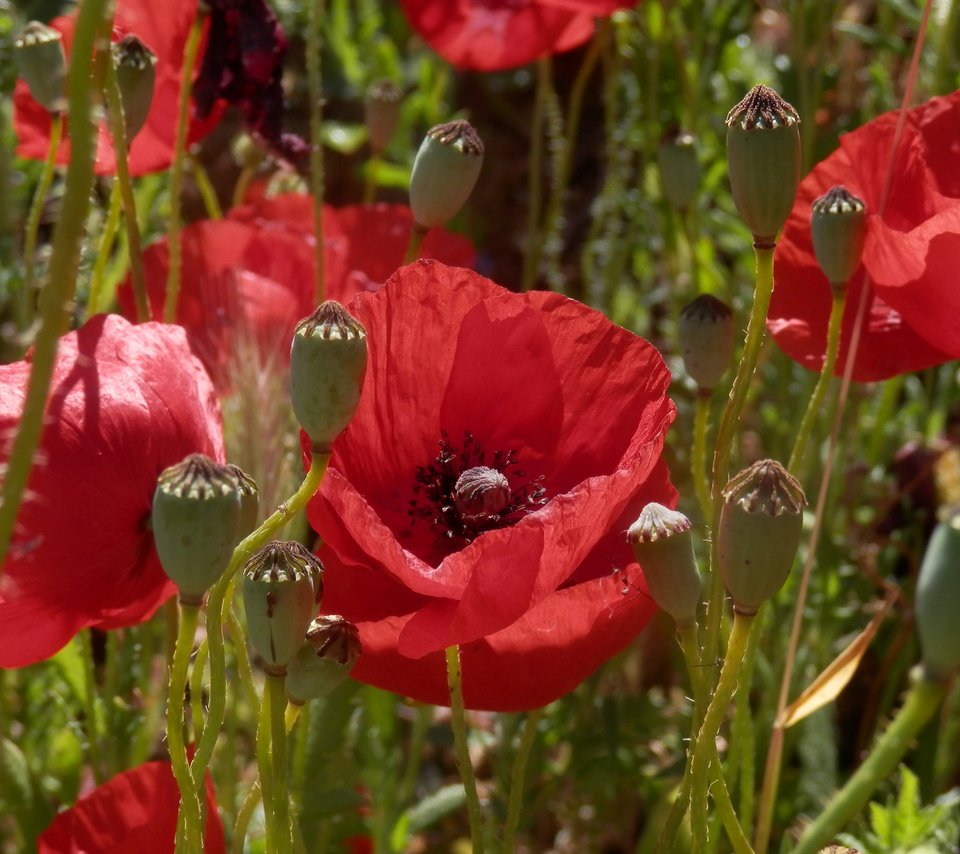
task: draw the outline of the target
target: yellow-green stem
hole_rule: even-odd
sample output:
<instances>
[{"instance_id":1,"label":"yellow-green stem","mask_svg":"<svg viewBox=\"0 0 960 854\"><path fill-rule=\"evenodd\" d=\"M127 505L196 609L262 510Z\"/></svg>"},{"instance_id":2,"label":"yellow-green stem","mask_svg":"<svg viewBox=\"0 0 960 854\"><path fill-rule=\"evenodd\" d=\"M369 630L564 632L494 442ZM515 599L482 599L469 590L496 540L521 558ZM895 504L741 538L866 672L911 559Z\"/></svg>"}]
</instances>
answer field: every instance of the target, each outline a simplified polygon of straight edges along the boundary
<instances>
[{"instance_id":1,"label":"yellow-green stem","mask_svg":"<svg viewBox=\"0 0 960 854\"><path fill-rule=\"evenodd\" d=\"M261 787L259 781L255 781L245 797L238 812L231 845L231 854L243 854L245 847L244 843L248 826L254 812L261 799Z\"/></svg>"},{"instance_id":2,"label":"yellow-green stem","mask_svg":"<svg viewBox=\"0 0 960 854\"><path fill-rule=\"evenodd\" d=\"M192 722L195 742L203 723L203 687L204 677L208 656L208 643L205 636L201 641L194 657L190 680L190 698Z\"/></svg>"},{"instance_id":3,"label":"yellow-green stem","mask_svg":"<svg viewBox=\"0 0 960 854\"><path fill-rule=\"evenodd\" d=\"M92 644L89 630L82 630L77 636L83 665L84 687L84 696L83 700L85 724L88 746L88 761L95 781L98 786L104 781L101 752L100 716L97 709L97 694Z\"/></svg>"},{"instance_id":4,"label":"yellow-green stem","mask_svg":"<svg viewBox=\"0 0 960 854\"><path fill-rule=\"evenodd\" d=\"M271 723L270 692L269 683L265 681L256 734L256 752L260 793L264 806L264 819L266 835L266 850L272 852L277 830L274 825L274 812L272 806L274 797L273 788L274 781L272 765L271 740Z\"/></svg>"},{"instance_id":5,"label":"yellow-green stem","mask_svg":"<svg viewBox=\"0 0 960 854\"><path fill-rule=\"evenodd\" d=\"M241 172L234 187L230 204L234 207L240 206L244 203L247 190L257 171L256 167L245 166Z\"/></svg>"},{"instance_id":6,"label":"yellow-green stem","mask_svg":"<svg viewBox=\"0 0 960 854\"><path fill-rule=\"evenodd\" d=\"M544 709L538 708L529 713L511 770L509 799L507 813L504 826L502 850L507 852L516 851L516 835L523 803L526 769Z\"/></svg>"},{"instance_id":7,"label":"yellow-green stem","mask_svg":"<svg viewBox=\"0 0 960 854\"><path fill-rule=\"evenodd\" d=\"M845 303L845 289L834 289L827 331L826 351L822 368L815 387L800 425L789 460L788 470L797 476L813 426L820 412L825 394L833 375L839 349L841 326Z\"/></svg>"},{"instance_id":8,"label":"yellow-green stem","mask_svg":"<svg viewBox=\"0 0 960 854\"><path fill-rule=\"evenodd\" d=\"M106 269L113 247L119 225L122 206L121 195L119 183L115 180L112 186L107 216L103 228L91 276L86 309L87 318L107 310L107 306L100 306Z\"/></svg>"},{"instance_id":9,"label":"yellow-green stem","mask_svg":"<svg viewBox=\"0 0 960 854\"><path fill-rule=\"evenodd\" d=\"M693 443L691 455L691 465L695 491L705 525L711 517L711 508L710 489L706 466L707 450L707 437L712 398L712 389L699 389L695 407L693 434Z\"/></svg>"},{"instance_id":10,"label":"yellow-green stem","mask_svg":"<svg viewBox=\"0 0 960 854\"><path fill-rule=\"evenodd\" d=\"M325 188L322 130L322 109L323 105L321 67L321 24L324 14L325 0L312 0L308 5L307 41L306 64L310 114L310 184L313 203L315 248L315 302L318 306L325 300L325 284L323 218L323 203Z\"/></svg>"},{"instance_id":11,"label":"yellow-green stem","mask_svg":"<svg viewBox=\"0 0 960 854\"><path fill-rule=\"evenodd\" d=\"M462 673L458 646L452 646L446 649L446 664L451 703L451 723L453 731L456 759L464 787L474 854L482 854L485 849L485 843L481 807L473 768L469 753L468 738L462 687Z\"/></svg>"},{"instance_id":12,"label":"yellow-green stem","mask_svg":"<svg viewBox=\"0 0 960 854\"><path fill-rule=\"evenodd\" d=\"M181 218L181 197L185 159L186 140L189 123L189 108L193 77L202 33L205 15L199 10L187 36L181 68L181 77L175 140L169 180L169 217L167 230L169 266L163 315L164 323L175 323L181 278L181 251L180 240Z\"/></svg>"},{"instance_id":13,"label":"yellow-green stem","mask_svg":"<svg viewBox=\"0 0 960 854\"><path fill-rule=\"evenodd\" d=\"M411 228L410 237L406 249L403 262L404 265L412 263L419 258L420 253L423 241L429 229L414 223Z\"/></svg>"},{"instance_id":14,"label":"yellow-green stem","mask_svg":"<svg viewBox=\"0 0 960 854\"><path fill-rule=\"evenodd\" d=\"M285 725L288 732L292 732L295 725L303 708L303 704L299 703L293 703L288 700L285 711L284 716Z\"/></svg>"},{"instance_id":15,"label":"yellow-green stem","mask_svg":"<svg viewBox=\"0 0 960 854\"><path fill-rule=\"evenodd\" d=\"M268 838L268 850L280 854L289 854L292 850L292 840L289 804L290 798L287 776L287 755L285 713L286 704L285 673L268 673L265 682L265 703L270 713L270 743L272 782L270 787L271 803L265 805L273 814L273 826L275 837L272 846Z\"/></svg>"},{"instance_id":16,"label":"yellow-green stem","mask_svg":"<svg viewBox=\"0 0 960 854\"><path fill-rule=\"evenodd\" d=\"M207 171L197 157L191 156L188 159L192 175L202 198L208 219L217 220L223 217L222 209L215 189Z\"/></svg>"},{"instance_id":17,"label":"yellow-green stem","mask_svg":"<svg viewBox=\"0 0 960 854\"><path fill-rule=\"evenodd\" d=\"M366 167L364 191L363 196L363 203L367 205L373 204L376 198L377 180L377 175L381 162L381 158L379 153L373 152L371 155Z\"/></svg>"}]
</instances>

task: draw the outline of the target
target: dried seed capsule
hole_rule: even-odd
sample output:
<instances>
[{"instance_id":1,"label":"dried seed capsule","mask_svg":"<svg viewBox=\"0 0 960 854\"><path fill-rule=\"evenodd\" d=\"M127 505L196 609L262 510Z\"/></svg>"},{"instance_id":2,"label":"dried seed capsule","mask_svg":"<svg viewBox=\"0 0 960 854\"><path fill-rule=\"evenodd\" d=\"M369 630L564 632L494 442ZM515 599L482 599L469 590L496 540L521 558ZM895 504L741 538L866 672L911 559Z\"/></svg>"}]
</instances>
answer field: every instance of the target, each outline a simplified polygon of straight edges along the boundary
<instances>
[{"instance_id":1,"label":"dried seed capsule","mask_svg":"<svg viewBox=\"0 0 960 854\"><path fill-rule=\"evenodd\" d=\"M410 179L410 204L416 226L423 230L442 225L458 213L465 203L477 181L483 161L484 146L475 129L465 120L455 120L431 128L426 135L415 158Z\"/></svg>"},{"instance_id":2,"label":"dried seed capsule","mask_svg":"<svg viewBox=\"0 0 960 854\"><path fill-rule=\"evenodd\" d=\"M66 61L60 32L38 21L30 21L14 40L14 57L21 75L27 83L33 98L52 114L64 113L67 109L66 88Z\"/></svg>"},{"instance_id":3,"label":"dried seed capsule","mask_svg":"<svg viewBox=\"0 0 960 854\"><path fill-rule=\"evenodd\" d=\"M683 514L652 501L646 505L637 520L628 530L627 538L642 569L651 595L656 603L674 619L680 629L696 622L701 595L702 581L694 553L690 520Z\"/></svg>"},{"instance_id":4,"label":"dried seed capsule","mask_svg":"<svg viewBox=\"0 0 960 854\"><path fill-rule=\"evenodd\" d=\"M374 82L367 90L365 100L365 119L371 151L375 154L379 154L387 147L395 132L400 119L400 112L403 95L402 89L389 79Z\"/></svg>"},{"instance_id":5,"label":"dried seed capsule","mask_svg":"<svg viewBox=\"0 0 960 854\"><path fill-rule=\"evenodd\" d=\"M307 700L322 697L334 689L348 676L361 652L359 632L356 626L339 615L326 615L314 619L306 634L306 642L289 663L286 684L289 702L300 706Z\"/></svg>"},{"instance_id":6,"label":"dried seed capsule","mask_svg":"<svg viewBox=\"0 0 960 854\"><path fill-rule=\"evenodd\" d=\"M165 573L179 587L181 602L199 605L203 595L218 579L227 565L238 540L241 499L236 478L230 470L201 454L194 454L163 471L158 479L152 507L152 527L158 555Z\"/></svg>"},{"instance_id":7,"label":"dried seed capsule","mask_svg":"<svg viewBox=\"0 0 960 854\"><path fill-rule=\"evenodd\" d=\"M960 512L955 511L952 517L939 523L933 532L921 565L916 592L915 613L921 648L923 668L927 678L936 681L945 680L960 667L960 621L958 617L958 604L960 600Z\"/></svg>"},{"instance_id":8,"label":"dried seed capsule","mask_svg":"<svg viewBox=\"0 0 960 854\"><path fill-rule=\"evenodd\" d=\"M785 222L793 205L800 174L800 153L799 116L795 109L772 89L758 84L727 115L727 152L731 189L738 212L753 234L755 242L762 245L772 245Z\"/></svg>"},{"instance_id":9,"label":"dried seed capsule","mask_svg":"<svg viewBox=\"0 0 960 854\"><path fill-rule=\"evenodd\" d=\"M156 55L134 35L127 35L112 47L113 60L124 113L126 139L128 146L144 126L151 106L154 91Z\"/></svg>"},{"instance_id":10,"label":"dried seed capsule","mask_svg":"<svg viewBox=\"0 0 960 854\"><path fill-rule=\"evenodd\" d=\"M265 661L268 671L278 675L284 673L289 662L300 648L322 595L322 578L323 568L318 558L302 545L295 542L272 542L255 554L244 567L243 594L249 638Z\"/></svg>"},{"instance_id":11,"label":"dried seed capsule","mask_svg":"<svg viewBox=\"0 0 960 854\"><path fill-rule=\"evenodd\" d=\"M664 136L658 147L658 162L664 194L673 208L681 211L687 209L695 199L700 185L700 168L695 137L690 133L679 130L674 130Z\"/></svg>"},{"instance_id":12,"label":"dried seed capsule","mask_svg":"<svg viewBox=\"0 0 960 854\"><path fill-rule=\"evenodd\" d=\"M715 388L732 361L734 348L734 335L732 311L724 302L709 294L702 294L685 307L681 312L678 328L679 339L685 369L702 389L711 390Z\"/></svg>"},{"instance_id":13,"label":"dried seed capsule","mask_svg":"<svg viewBox=\"0 0 960 854\"><path fill-rule=\"evenodd\" d=\"M811 230L814 250L818 263L833 287L842 289L859 266L865 241L867 224L865 203L841 185L837 185L815 200L811 208Z\"/></svg>"},{"instance_id":14,"label":"dried seed capsule","mask_svg":"<svg viewBox=\"0 0 960 854\"><path fill-rule=\"evenodd\" d=\"M736 475L728 482L722 493L724 499L718 535L719 569L723 581L734 602L734 610L745 615L754 615L760 606L778 592L788 577L798 548L802 529L802 514L806 501L801 485L780 463L773 460L761 460Z\"/></svg>"}]
</instances>

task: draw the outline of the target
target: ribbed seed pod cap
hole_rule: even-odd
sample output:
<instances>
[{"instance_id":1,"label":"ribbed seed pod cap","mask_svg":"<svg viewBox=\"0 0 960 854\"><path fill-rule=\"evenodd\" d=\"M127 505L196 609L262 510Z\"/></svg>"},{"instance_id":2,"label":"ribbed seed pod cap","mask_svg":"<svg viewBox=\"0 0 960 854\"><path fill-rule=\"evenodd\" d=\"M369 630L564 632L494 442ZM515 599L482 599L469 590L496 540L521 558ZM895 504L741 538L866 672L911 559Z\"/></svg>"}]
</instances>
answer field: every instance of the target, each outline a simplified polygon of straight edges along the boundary
<instances>
[{"instance_id":1,"label":"ribbed seed pod cap","mask_svg":"<svg viewBox=\"0 0 960 854\"><path fill-rule=\"evenodd\" d=\"M112 47L113 60L124 113L126 139L128 146L144 126L151 106L154 91L156 55L135 35L127 35Z\"/></svg>"},{"instance_id":2,"label":"ribbed seed pod cap","mask_svg":"<svg viewBox=\"0 0 960 854\"><path fill-rule=\"evenodd\" d=\"M777 593L787 579L798 549L802 528L802 515L806 500L800 483L776 460L761 460L731 478L722 492L724 500L718 533L719 567L721 578L734 603L734 610L745 615L754 614L761 605Z\"/></svg>"},{"instance_id":3,"label":"ribbed seed pod cap","mask_svg":"<svg viewBox=\"0 0 960 854\"><path fill-rule=\"evenodd\" d=\"M238 524L238 541L244 538L256 528L259 508L259 490L256 481L245 472L237 465L228 463L227 468L234 476L237 482L237 487L240 497L240 514Z\"/></svg>"},{"instance_id":4,"label":"ribbed seed pod cap","mask_svg":"<svg viewBox=\"0 0 960 854\"><path fill-rule=\"evenodd\" d=\"M658 146L658 162L664 194L673 208L682 211L689 207L696 197L700 184L701 173L695 137L687 131L675 130L665 135Z\"/></svg>"},{"instance_id":5,"label":"ribbed seed pod cap","mask_svg":"<svg viewBox=\"0 0 960 854\"><path fill-rule=\"evenodd\" d=\"M386 148L393 136L399 123L403 94L403 90L391 80L386 79L375 82L368 87L365 98L365 119L371 151L375 154L379 154Z\"/></svg>"},{"instance_id":6,"label":"ribbed seed pod cap","mask_svg":"<svg viewBox=\"0 0 960 854\"><path fill-rule=\"evenodd\" d=\"M249 559L243 570L243 594L249 638L266 663L267 671L279 674L285 672L287 665L300 648L322 595L322 579L323 567L318 558L298 542L272 542Z\"/></svg>"},{"instance_id":7,"label":"ribbed seed pod cap","mask_svg":"<svg viewBox=\"0 0 960 854\"><path fill-rule=\"evenodd\" d=\"M952 516L938 524L932 535L922 562L916 590L915 617L920 640L924 673L930 679L937 681L945 680L960 667L960 571L960 511L954 511Z\"/></svg>"},{"instance_id":8,"label":"ribbed seed pod cap","mask_svg":"<svg viewBox=\"0 0 960 854\"><path fill-rule=\"evenodd\" d=\"M166 574L179 588L181 602L199 605L204 593L217 581L227 565L238 540L241 500L236 478L230 470L201 454L194 454L163 471L158 479L152 507L152 529L159 559Z\"/></svg>"},{"instance_id":9,"label":"ribbed seed pod cap","mask_svg":"<svg viewBox=\"0 0 960 854\"><path fill-rule=\"evenodd\" d=\"M642 569L651 595L658 606L668 613L681 628L695 623L701 596L702 581L694 553L690 519L683 514L652 501L645 506L637 520L628 530L627 538Z\"/></svg>"},{"instance_id":10,"label":"ribbed seed pod cap","mask_svg":"<svg viewBox=\"0 0 960 854\"><path fill-rule=\"evenodd\" d=\"M315 449L327 449L352 418L359 403L367 360L366 330L338 302L330 300L323 303L314 313L297 324L292 341L290 377L291 401L296 418L309 437Z\"/></svg>"},{"instance_id":11,"label":"ribbed seed pod cap","mask_svg":"<svg viewBox=\"0 0 960 854\"><path fill-rule=\"evenodd\" d=\"M679 340L685 368L688 374L703 389L714 389L731 363L734 350L734 332L732 311L724 302L709 294L702 294L686 306L681 312L678 327Z\"/></svg>"},{"instance_id":12,"label":"ribbed seed pod cap","mask_svg":"<svg viewBox=\"0 0 960 854\"><path fill-rule=\"evenodd\" d=\"M361 647L358 628L340 615L319 616L311 623L306 635L307 640L288 665L286 686L290 703L300 705L308 700L325 696L347 678L361 652Z\"/></svg>"},{"instance_id":13,"label":"ribbed seed pod cap","mask_svg":"<svg viewBox=\"0 0 960 854\"><path fill-rule=\"evenodd\" d=\"M14 40L14 57L20 73L26 82L33 98L52 114L64 113L67 109L66 88L66 61L60 32L38 21L30 21Z\"/></svg>"},{"instance_id":14,"label":"ribbed seed pod cap","mask_svg":"<svg viewBox=\"0 0 960 854\"><path fill-rule=\"evenodd\" d=\"M813 202L811 210L811 232L815 255L820 266L827 278L835 288L842 288L859 266L865 241L867 226L866 204L840 184L833 187Z\"/></svg>"},{"instance_id":15,"label":"ribbed seed pod cap","mask_svg":"<svg viewBox=\"0 0 960 854\"><path fill-rule=\"evenodd\" d=\"M460 211L475 186L482 166L484 146L475 129L466 120L455 120L434 127L429 130L417 153L412 170L409 189L410 203L416 225L423 229L443 225Z\"/></svg>"},{"instance_id":16,"label":"ribbed seed pod cap","mask_svg":"<svg viewBox=\"0 0 960 854\"><path fill-rule=\"evenodd\" d=\"M772 89L758 84L727 115L727 155L732 194L738 211L759 245L772 245L792 209L800 174L800 153L799 116L795 109Z\"/></svg>"}]
</instances>

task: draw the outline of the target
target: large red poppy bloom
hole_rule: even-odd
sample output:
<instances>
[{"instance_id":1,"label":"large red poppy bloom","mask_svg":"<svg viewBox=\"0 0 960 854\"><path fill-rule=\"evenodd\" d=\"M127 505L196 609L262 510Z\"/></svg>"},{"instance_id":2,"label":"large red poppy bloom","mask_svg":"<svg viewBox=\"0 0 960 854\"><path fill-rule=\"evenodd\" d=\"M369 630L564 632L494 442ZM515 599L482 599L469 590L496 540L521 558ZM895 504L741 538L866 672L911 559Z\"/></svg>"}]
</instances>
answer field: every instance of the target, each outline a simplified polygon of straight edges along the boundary
<instances>
[{"instance_id":1,"label":"large red poppy bloom","mask_svg":"<svg viewBox=\"0 0 960 854\"><path fill-rule=\"evenodd\" d=\"M148 528L152 499L158 473L195 451L223 460L221 417L212 386L200 363L191 357L182 328L152 324L133 326L114 315L97 317L61 339L45 426L0 583L0 667L19 667L48 658L86 626L108 629L134 625L148 618L175 591L159 565ZM0 464L5 464L22 408L31 365L25 361L0 367Z\"/></svg>"},{"instance_id":2,"label":"large red poppy bloom","mask_svg":"<svg viewBox=\"0 0 960 854\"><path fill-rule=\"evenodd\" d=\"M541 57L570 50L588 41L594 32L596 18L609 16L618 9L634 7L636 0L400 0L411 25L438 54L457 68L489 72L510 69L525 65Z\"/></svg>"},{"instance_id":3,"label":"large red poppy bloom","mask_svg":"<svg viewBox=\"0 0 960 854\"><path fill-rule=\"evenodd\" d=\"M956 258L960 256L960 173L955 166L960 158L960 92L931 100L910 112L898 151L889 199L883 216L877 216L898 114L890 111L840 139L840 148L821 163L801 183L796 202L776 252L775 286L767 324L779 346L793 359L816 371L822 366L831 300L830 287L815 261L810 234L810 210L813 200L835 184L842 184L866 202L870 217L861 270L851 278L836 374L842 374L865 270L869 278L870 306L853 371L856 381L875 381L960 358L960 290L956 286Z\"/></svg>"},{"instance_id":4,"label":"large red poppy bloom","mask_svg":"<svg viewBox=\"0 0 960 854\"><path fill-rule=\"evenodd\" d=\"M174 847L180 796L169 762L153 761L118 775L79 800L73 807L60 813L38 839L37 854L130 854L170 854ZM206 823L204 837L204 850L210 854L219 854L226 851L222 824L218 814L212 783L208 773L206 781Z\"/></svg>"},{"instance_id":5,"label":"large red poppy bloom","mask_svg":"<svg viewBox=\"0 0 960 854\"><path fill-rule=\"evenodd\" d=\"M136 176L168 168L172 160L180 91L180 74L187 35L197 13L197 0L157 3L150 0L118 0L114 21L114 41L129 33L137 36L157 55L154 95L145 125L132 142L129 154L130 173ZM41 160L46 158L49 145L50 116L32 97L25 82L19 79L14 92L14 128L19 142L17 152L22 157ZM96 170L98 174L114 174L115 157L110 136L104 123L99 130L96 151ZM219 121L223 110L219 105L202 121L193 119L188 130L188 142L195 142L207 134ZM55 18L50 25L62 33L64 46L68 59L75 26L75 16ZM68 164L70 157L69 139L63 139L58 154L58 164Z\"/></svg>"},{"instance_id":6,"label":"large red poppy bloom","mask_svg":"<svg viewBox=\"0 0 960 854\"><path fill-rule=\"evenodd\" d=\"M225 219L193 223L181 232L183 264L176 322L185 328L194 351L201 358L221 390L228 389L231 360L250 352L244 345L253 342L262 360L269 356L286 360L295 323L315 309L313 211L311 198L303 194L284 194L232 209ZM324 209L326 296L345 303L357 292L377 289L401 264L413 219L408 207L398 205L376 204ZM159 319L162 315L169 263L166 239L148 247L143 256L152 316ZM468 239L434 228L424 241L424 251L452 264L470 265L475 255ZM118 293L125 313L132 318L134 310L129 278Z\"/></svg>"},{"instance_id":7,"label":"large red poppy bloom","mask_svg":"<svg viewBox=\"0 0 960 854\"><path fill-rule=\"evenodd\" d=\"M565 694L636 636L655 610L625 543L624 531L646 501L674 502L676 496L661 456L664 435L676 412L666 393L670 377L658 352L649 344L574 301L552 293L513 294L470 271L425 260L399 270L378 293L358 295L351 307L368 334L370 353L362 398L355 418L335 444L328 474L307 512L324 543L320 554L326 566L324 608L359 624L363 652L352 673L357 679L431 703L448 703L443 649L461 645L466 703L474 709L517 710L538 707ZM471 475L498 481L499 503L477 511L477 497L451 496L460 473L472 469Z\"/></svg>"}]
</instances>

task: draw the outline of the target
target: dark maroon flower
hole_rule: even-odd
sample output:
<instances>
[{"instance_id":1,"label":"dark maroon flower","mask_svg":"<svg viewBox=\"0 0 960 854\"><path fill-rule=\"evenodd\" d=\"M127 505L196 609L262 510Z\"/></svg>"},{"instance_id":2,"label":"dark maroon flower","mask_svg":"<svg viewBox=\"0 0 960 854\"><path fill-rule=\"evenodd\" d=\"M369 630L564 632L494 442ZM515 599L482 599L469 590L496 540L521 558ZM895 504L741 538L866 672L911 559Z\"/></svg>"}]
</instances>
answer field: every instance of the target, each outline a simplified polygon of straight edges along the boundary
<instances>
[{"instance_id":1,"label":"dark maroon flower","mask_svg":"<svg viewBox=\"0 0 960 854\"><path fill-rule=\"evenodd\" d=\"M175 590L159 565L149 527L152 498L158 473L194 451L223 460L222 431L218 404L208 376L189 351L182 328L151 323L133 327L119 316L98 316L61 340L43 434L0 580L0 667L19 667L50 657L84 627L108 629L134 625L148 618ZM0 464L6 461L21 412L31 365L29 360L0 367Z\"/></svg>"},{"instance_id":2,"label":"dark maroon flower","mask_svg":"<svg viewBox=\"0 0 960 854\"><path fill-rule=\"evenodd\" d=\"M665 392L671 378L655 348L576 302L552 293L513 294L470 271L423 261L400 269L378 293L358 295L351 308L368 333L369 359L360 406L348 429L337 439L325 483L308 507L309 518L324 540L321 556L326 567L324 609L358 624L363 651L351 675L361 680L429 703L448 703L443 649L461 645L466 703L473 708L516 710L538 707L566 693L637 635L655 610L623 534L646 502L674 503L676 496L661 458L664 435L676 412Z\"/></svg>"}]
</instances>

